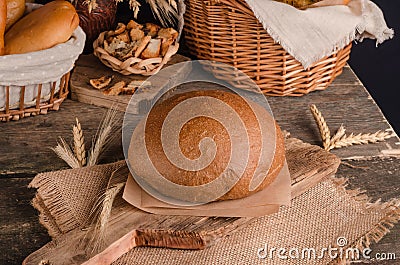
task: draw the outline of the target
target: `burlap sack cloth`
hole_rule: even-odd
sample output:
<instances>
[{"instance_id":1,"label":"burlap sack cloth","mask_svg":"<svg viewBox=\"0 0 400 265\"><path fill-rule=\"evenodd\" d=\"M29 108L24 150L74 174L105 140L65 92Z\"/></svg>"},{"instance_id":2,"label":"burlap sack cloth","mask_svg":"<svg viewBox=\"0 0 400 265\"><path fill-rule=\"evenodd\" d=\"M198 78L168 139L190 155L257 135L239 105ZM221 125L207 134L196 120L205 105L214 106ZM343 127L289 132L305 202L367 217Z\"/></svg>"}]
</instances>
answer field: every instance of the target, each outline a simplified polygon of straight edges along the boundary
<instances>
[{"instance_id":1,"label":"burlap sack cloth","mask_svg":"<svg viewBox=\"0 0 400 265\"><path fill-rule=\"evenodd\" d=\"M307 192L293 200L291 207L282 207L278 213L255 219L250 224L205 250L179 250L143 247L133 249L112 264L118 265L127 264L275 264L329 264L344 263L325 254L323 258L307 259L296 258L280 259L275 251L274 258L260 258L258 252L262 257L265 252L259 252L260 248L276 248L297 249L301 252L305 248L315 248L318 256L322 248L337 247L337 238L344 238L348 242L344 248L355 246L361 249L369 246L371 242L378 241L388 232L390 227L400 219L400 200L395 200L385 203L378 202L370 204L367 197L358 191L345 190L345 180L332 177L322 182ZM116 163L80 169L67 170L40 174L34 178L30 186L38 189L33 204L40 212L40 221L48 230L50 235L54 238L84 224L89 214L91 206L102 190L106 187L108 178L113 171L122 166L125 162L121 161Z\"/></svg>"}]
</instances>

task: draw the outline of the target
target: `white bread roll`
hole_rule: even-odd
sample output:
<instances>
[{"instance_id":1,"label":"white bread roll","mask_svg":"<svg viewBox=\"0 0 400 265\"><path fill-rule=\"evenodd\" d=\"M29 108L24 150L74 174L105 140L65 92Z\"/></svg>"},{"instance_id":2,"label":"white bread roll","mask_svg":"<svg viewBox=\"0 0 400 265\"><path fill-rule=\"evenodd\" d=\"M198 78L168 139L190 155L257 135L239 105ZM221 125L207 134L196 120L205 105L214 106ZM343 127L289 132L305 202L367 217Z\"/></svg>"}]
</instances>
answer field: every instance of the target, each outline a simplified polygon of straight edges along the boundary
<instances>
[{"instance_id":1,"label":"white bread roll","mask_svg":"<svg viewBox=\"0 0 400 265\"><path fill-rule=\"evenodd\" d=\"M79 25L79 18L73 5L66 1L52 1L28 14L15 23L5 35L5 54L19 54L42 50L53 47L58 44L66 42L71 36L73 32Z\"/></svg>"}]
</instances>

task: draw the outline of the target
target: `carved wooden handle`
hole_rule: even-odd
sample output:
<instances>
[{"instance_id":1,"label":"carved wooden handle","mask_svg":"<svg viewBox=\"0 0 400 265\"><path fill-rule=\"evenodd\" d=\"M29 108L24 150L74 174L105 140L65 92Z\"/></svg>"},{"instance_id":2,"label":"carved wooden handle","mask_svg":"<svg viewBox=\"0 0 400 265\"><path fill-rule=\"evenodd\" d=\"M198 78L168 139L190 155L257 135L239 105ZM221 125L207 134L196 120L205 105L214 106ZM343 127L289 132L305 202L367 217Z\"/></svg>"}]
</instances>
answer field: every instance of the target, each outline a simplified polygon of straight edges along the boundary
<instances>
[{"instance_id":1,"label":"carved wooden handle","mask_svg":"<svg viewBox=\"0 0 400 265\"><path fill-rule=\"evenodd\" d=\"M134 229L113 243L103 251L81 265L109 265L123 255L135 247L140 246L163 247L179 249L190 249L197 250L205 248L206 244L200 234L194 232L176 231L171 231L148 229L141 230L137 229Z\"/></svg>"}]
</instances>

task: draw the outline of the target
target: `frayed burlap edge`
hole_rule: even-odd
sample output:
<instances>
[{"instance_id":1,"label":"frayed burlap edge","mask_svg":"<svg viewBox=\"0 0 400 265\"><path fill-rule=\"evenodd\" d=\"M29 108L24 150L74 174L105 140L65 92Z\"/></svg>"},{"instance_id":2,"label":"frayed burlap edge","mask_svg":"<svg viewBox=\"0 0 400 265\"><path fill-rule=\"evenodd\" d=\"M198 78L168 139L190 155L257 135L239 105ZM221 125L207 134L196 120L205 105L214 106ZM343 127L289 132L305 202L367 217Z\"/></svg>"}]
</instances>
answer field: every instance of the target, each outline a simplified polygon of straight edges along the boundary
<instances>
[{"instance_id":1,"label":"frayed burlap edge","mask_svg":"<svg viewBox=\"0 0 400 265\"><path fill-rule=\"evenodd\" d=\"M385 212L384 215L376 225L371 229L365 233L354 242L349 244L348 248L357 248L361 252L366 248L370 247L372 243L378 243L385 235L389 233L391 228L400 221L400 199L396 198L392 199L387 202L383 202L379 199L372 203L370 198L365 194L365 191L358 189L347 189L348 183L348 178L339 178L331 177L332 182L340 189L344 191L357 201L362 204L364 209L374 209L380 212ZM333 265L346 265L351 264L351 260L341 259L335 259L328 264Z\"/></svg>"},{"instance_id":2,"label":"frayed burlap edge","mask_svg":"<svg viewBox=\"0 0 400 265\"><path fill-rule=\"evenodd\" d=\"M72 216L73 214L71 210L65 202L60 194L58 194L51 181L41 178L42 174L38 174L28 186L30 188L37 188L38 190L35 195L32 201L32 206L39 211L39 221L47 230L49 235L54 238L63 233L61 227L62 226L69 226L73 227L77 226L75 218L63 218L64 222L60 224L55 221L54 216Z\"/></svg>"},{"instance_id":3,"label":"frayed burlap edge","mask_svg":"<svg viewBox=\"0 0 400 265\"><path fill-rule=\"evenodd\" d=\"M52 238L55 238L60 235L68 232L75 228L82 226L83 224L76 218L72 208L66 203L67 201L59 192L52 179L48 177L48 174L60 172L64 172L74 170L73 168L54 172L41 173L35 176L35 177L28 186L28 188L36 188L37 191L31 203L34 208L38 210L39 214L39 222L45 227ZM111 174L117 169L126 164L124 160L118 162L97 166L93 166L99 169L104 168L104 176L98 176L108 180L103 182L106 185ZM90 170L90 167L75 169L76 170L81 170L83 169Z\"/></svg>"}]
</instances>

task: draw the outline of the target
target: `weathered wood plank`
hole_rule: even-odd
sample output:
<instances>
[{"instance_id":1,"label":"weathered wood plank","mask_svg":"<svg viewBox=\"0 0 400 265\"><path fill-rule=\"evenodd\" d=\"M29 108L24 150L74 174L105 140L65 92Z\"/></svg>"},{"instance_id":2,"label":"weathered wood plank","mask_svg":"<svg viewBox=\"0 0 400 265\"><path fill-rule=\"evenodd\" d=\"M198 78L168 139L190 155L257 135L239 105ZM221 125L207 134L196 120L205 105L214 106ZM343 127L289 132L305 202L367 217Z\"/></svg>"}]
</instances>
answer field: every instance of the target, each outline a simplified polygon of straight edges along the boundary
<instances>
[{"instance_id":1,"label":"weathered wood plank","mask_svg":"<svg viewBox=\"0 0 400 265\"><path fill-rule=\"evenodd\" d=\"M327 90L314 92L304 97L299 98L287 97L282 98L272 97L268 97L268 100L274 113L276 119L283 129L290 131L292 136L313 144L321 145L318 129L309 110L310 104L315 104L323 114L332 134L343 124L349 133L373 133L379 130L384 131L388 130L393 131L376 104L362 85L339 85L328 88ZM336 154L343 159L362 156L367 157L393 155L400 155L398 141L399 143L399 137L394 137L383 142L372 144L356 146L333 150L332 152Z\"/></svg>"},{"instance_id":2,"label":"weathered wood plank","mask_svg":"<svg viewBox=\"0 0 400 265\"><path fill-rule=\"evenodd\" d=\"M361 83L361 82L357 77L354 72L350 67L348 64L346 64L343 69L343 70L342 74L335 79L331 84L330 87L334 86L347 85L360 85Z\"/></svg>"},{"instance_id":3,"label":"weathered wood plank","mask_svg":"<svg viewBox=\"0 0 400 265\"><path fill-rule=\"evenodd\" d=\"M99 90L92 88L89 83L90 79L98 78L102 76L114 76L111 85L120 81L125 81L127 84L133 80L142 81L147 79L147 76L137 75L132 75L126 76L113 71L100 62L94 55L81 55L80 59L76 62L76 66L72 75L70 83L71 97L73 99L81 102L98 106L110 108L112 107L120 111L125 111L131 97L130 95L123 95L113 96L105 95ZM187 76L191 70L190 67L185 66L181 66L167 73L158 73L157 78L152 80L151 86L158 87L168 84L173 84ZM176 53L165 66L164 68L181 62L191 61L190 59ZM152 94L148 91L142 91L142 99L145 104L147 98L152 98Z\"/></svg>"},{"instance_id":4,"label":"weathered wood plank","mask_svg":"<svg viewBox=\"0 0 400 265\"><path fill-rule=\"evenodd\" d=\"M349 189L354 189L359 188L366 191L366 193L371 199L373 201L380 199L383 201L387 201L393 198L400 198L400 159L396 158L372 158L374 159L362 160L352 160L346 161L340 165L339 169L336 175L339 177L344 177L349 178ZM373 256L377 253L395 253L398 260L400 259L400 224L397 224L392 228L390 233L385 236L378 244L372 244L371 248L373 251L371 255ZM367 263L359 263L362 264L377 264L381 265L392 264L397 264L399 263L393 260L383 261L374 260Z\"/></svg>"},{"instance_id":5,"label":"weathered wood plank","mask_svg":"<svg viewBox=\"0 0 400 265\"><path fill-rule=\"evenodd\" d=\"M72 126L75 122L75 116L81 122L88 148L91 144L91 141L95 135L98 127L102 118L107 111L107 109L95 106L88 105L68 100L61 105L60 111L50 112L46 115L23 119L19 121L0 124L0 152L1 156L0 163L0 178L10 176L15 176L28 174L33 175L42 172L50 171L68 167L62 160L56 157L54 153L50 148L56 146L58 137L63 136L69 144L72 140ZM114 139L114 143L110 145L110 149L105 153L102 159L102 163L116 161L123 158L121 146L121 136L118 132ZM118 113L118 116L122 123L123 113Z\"/></svg>"},{"instance_id":6,"label":"weathered wood plank","mask_svg":"<svg viewBox=\"0 0 400 265\"><path fill-rule=\"evenodd\" d=\"M21 264L25 256L50 240L46 230L38 221L37 211L29 204L36 190L26 188L31 178L11 178L7 179L0 179L0 188L1 186L0 198L0 264Z\"/></svg>"}]
</instances>

